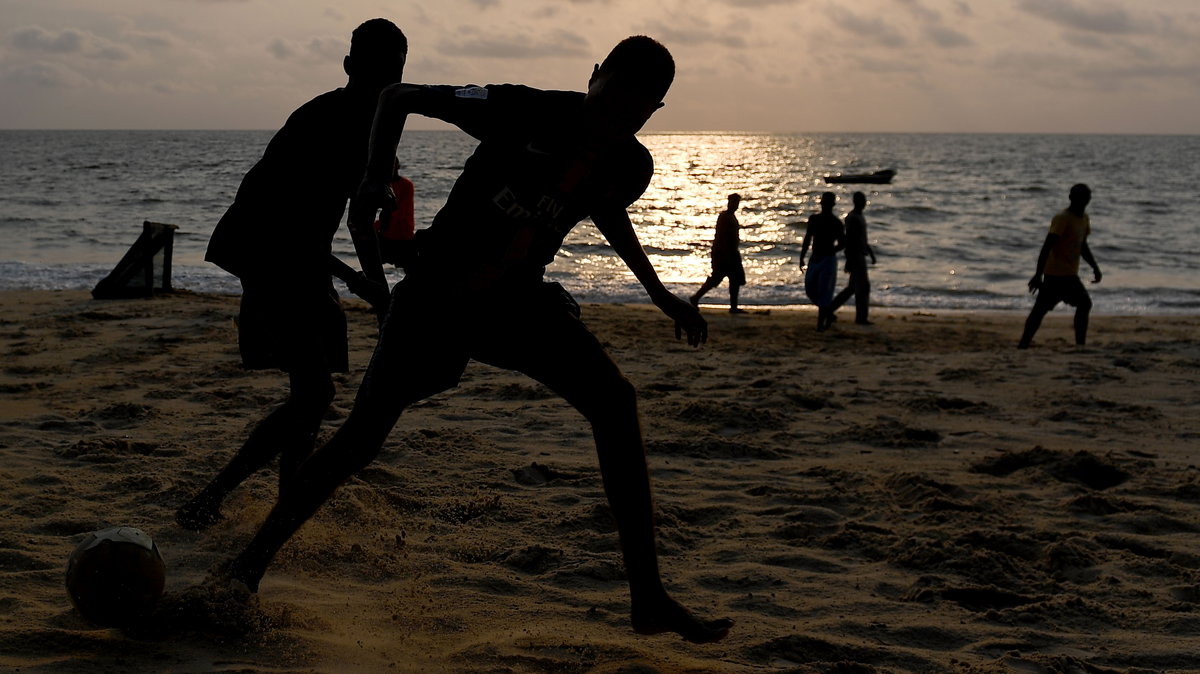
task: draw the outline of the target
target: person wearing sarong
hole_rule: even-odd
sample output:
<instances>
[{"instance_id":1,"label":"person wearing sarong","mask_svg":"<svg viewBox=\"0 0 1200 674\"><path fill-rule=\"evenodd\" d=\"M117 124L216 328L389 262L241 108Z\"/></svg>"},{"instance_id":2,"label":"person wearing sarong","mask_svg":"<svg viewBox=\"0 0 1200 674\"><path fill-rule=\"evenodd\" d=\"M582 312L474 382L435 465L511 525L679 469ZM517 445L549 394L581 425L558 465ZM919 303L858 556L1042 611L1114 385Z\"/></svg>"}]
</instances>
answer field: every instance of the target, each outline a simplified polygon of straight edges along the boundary
<instances>
[{"instance_id":1,"label":"person wearing sarong","mask_svg":"<svg viewBox=\"0 0 1200 674\"><path fill-rule=\"evenodd\" d=\"M808 219L800 257L800 266L805 269L805 260L811 245L812 257L805 271L805 291L810 300L818 307L817 331L824 331L836 320L832 306L838 271L837 252L844 248L845 230L842 221L832 213L837 197L833 192L824 192L820 201L821 211L812 215Z\"/></svg>"}]
</instances>

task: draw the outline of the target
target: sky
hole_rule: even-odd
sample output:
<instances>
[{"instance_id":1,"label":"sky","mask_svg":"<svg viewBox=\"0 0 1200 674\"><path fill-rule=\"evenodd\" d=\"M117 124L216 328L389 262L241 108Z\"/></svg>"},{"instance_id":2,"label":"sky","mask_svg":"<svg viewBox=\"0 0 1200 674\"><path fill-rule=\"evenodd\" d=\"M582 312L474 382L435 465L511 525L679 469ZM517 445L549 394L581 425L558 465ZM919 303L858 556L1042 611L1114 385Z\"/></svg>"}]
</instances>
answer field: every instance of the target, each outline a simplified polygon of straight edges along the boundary
<instances>
[{"instance_id":1,"label":"sky","mask_svg":"<svg viewBox=\"0 0 1200 674\"><path fill-rule=\"evenodd\" d=\"M368 18L388 17L404 30L410 43L406 82L455 84L520 83L541 88L584 90L591 68L624 36L643 33L661 40L675 55L678 74L664 106L646 128L650 131L1118 133L1200 134L1200 3L1195 0L517 0L440 0L433 2L343 0L0 0L0 128L97 129L276 129L300 103L346 82L340 65L354 27ZM439 128L439 123L413 119L408 128Z\"/></svg>"}]
</instances>

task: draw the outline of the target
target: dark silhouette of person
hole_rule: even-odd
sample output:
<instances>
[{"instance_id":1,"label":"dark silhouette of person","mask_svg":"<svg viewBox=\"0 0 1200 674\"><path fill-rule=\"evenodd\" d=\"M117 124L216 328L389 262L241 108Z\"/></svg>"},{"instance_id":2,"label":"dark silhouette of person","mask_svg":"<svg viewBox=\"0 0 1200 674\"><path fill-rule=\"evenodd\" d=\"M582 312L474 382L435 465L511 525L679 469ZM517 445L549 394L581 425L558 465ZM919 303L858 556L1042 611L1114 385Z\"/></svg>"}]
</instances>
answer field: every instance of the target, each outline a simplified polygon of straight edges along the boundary
<instances>
[{"instance_id":1,"label":"dark silhouette of person","mask_svg":"<svg viewBox=\"0 0 1200 674\"><path fill-rule=\"evenodd\" d=\"M1038 295L1027 320L1017 348L1028 349L1045 315L1061 301L1075 307L1074 324L1076 345L1085 345L1092 301L1078 274L1081 256L1093 268L1093 283L1099 283L1103 276L1087 242L1090 231L1090 219L1085 210L1091 199L1091 190L1086 184L1076 184L1070 188L1068 207L1054 216L1039 255L1035 273L1028 283L1029 291Z\"/></svg>"},{"instance_id":2,"label":"dark silhouette of person","mask_svg":"<svg viewBox=\"0 0 1200 674\"><path fill-rule=\"evenodd\" d=\"M837 281L837 252L843 249L845 234L842 221L833 214L833 208L836 203L836 194L824 191L820 200L820 212L813 214L808 219L800 257L800 266L804 267L808 249L812 246L812 257L805 273L805 292L818 308L817 331L823 331L829 328L836 319L831 308Z\"/></svg>"},{"instance_id":3,"label":"dark silhouette of person","mask_svg":"<svg viewBox=\"0 0 1200 674\"><path fill-rule=\"evenodd\" d=\"M351 206L352 222L369 222L389 198L385 187L406 116L413 113L450 122L480 141L430 228L421 232L417 262L393 291L392 303L351 413L332 439L300 467L293 487L285 491L251 542L226 568L229 578L255 590L275 554L349 476L372 462L406 406L457 385L469 359L525 373L564 398L592 425L605 492L617 527L630 589L632 627L641 634L675 632L696 643L723 639L733 621L698 619L673 599L662 585L657 558L652 493L634 388L579 317L579 307L561 286L543 281L544 272L572 228L588 215L646 290L654 304L675 322L676 338L686 331L688 344L697 346L708 338L706 322L694 306L666 290L641 246L625 209L645 191L653 172L652 157L634 136L658 108L674 76L674 61L666 48L649 37L637 36L621 41L592 72L586 93L539 90L519 85L455 86L395 85L384 90L372 135L367 173Z\"/></svg>"},{"instance_id":4,"label":"dark silhouette of person","mask_svg":"<svg viewBox=\"0 0 1200 674\"><path fill-rule=\"evenodd\" d=\"M268 144L260 160L245 174L232 204L214 229L205 258L239 277L243 290L238 320L238 339L243 365L251 369L280 369L288 373L289 399L260 422L233 458L201 491L176 511L176 522L188 529L203 529L219 520L222 500L241 482L279 456L280 490L284 491L295 468L312 452L319 424L336 394L331 373L349 371L346 317L331 282L332 240L365 169L367 144L379 94L385 86L401 81L408 43L400 28L385 19L371 19L353 30L350 49L342 64L349 80L346 86L318 96L294 111ZM375 234L369 226L351 232L363 272L350 280L351 290L366 297L379 312L385 311L389 298Z\"/></svg>"},{"instance_id":5,"label":"dark silhouette of person","mask_svg":"<svg viewBox=\"0 0 1200 674\"><path fill-rule=\"evenodd\" d=\"M727 276L729 280L730 313L745 313L738 306L739 290L746 282L742 261L739 250L739 236L741 227L735 214L740 204L741 196L735 193L728 196L727 209L718 215L711 252L712 271L700 288L689 298L692 305L698 305L700 299L708 292L719 285Z\"/></svg>"},{"instance_id":6,"label":"dark silhouette of person","mask_svg":"<svg viewBox=\"0 0 1200 674\"><path fill-rule=\"evenodd\" d=\"M872 264L876 264L876 256L868 241L866 221L863 212L867 203L865 195L861 192L854 192L853 197L854 208L845 216L845 228L846 232L844 253L845 261L845 270L849 275L848 285L834 297L830 307L830 312L836 312L851 296L855 297L856 318L855 323L861 325L871 325L869 318L869 306L870 286L866 258L869 254Z\"/></svg>"}]
</instances>

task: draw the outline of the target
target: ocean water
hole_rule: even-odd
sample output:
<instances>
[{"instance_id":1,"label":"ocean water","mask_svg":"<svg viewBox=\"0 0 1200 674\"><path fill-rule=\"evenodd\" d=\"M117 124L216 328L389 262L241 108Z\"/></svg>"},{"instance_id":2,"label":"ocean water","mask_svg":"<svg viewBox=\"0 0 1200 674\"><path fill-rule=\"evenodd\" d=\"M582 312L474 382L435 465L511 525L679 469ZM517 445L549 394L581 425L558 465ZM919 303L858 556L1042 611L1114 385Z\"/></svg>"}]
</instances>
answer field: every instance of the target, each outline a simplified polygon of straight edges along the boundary
<instances>
[{"instance_id":1,"label":"ocean water","mask_svg":"<svg viewBox=\"0 0 1200 674\"><path fill-rule=\"evenodd\" d=\"M1091 247L1105 275L1102 284L1090 286L1098 314L1200 313L1200 136L675 133L642 135L655 158L657 172L647 193L629 209L641 241L669 288L689 295L707 276L712 226L730 191L742 194L743 254L749 283L741 294L744 305L806 305L797 263L805 220L827 188L839 195L837 214L848 212L853 190L867 192L870 241L880 261L871 271L874 304L917 309L1026 309L1032 304L1026 286L1051 217L1066 204L1067 189L1077 181L1093 188ZM231 201L243 174L259 158L271 131L0 131L0 289L89 289L110 271L140 232L143 219L176 224L173 279L175 287L212 292L239 292L236 280L201 259L212 228ZM585 221L572 232L548 275L588 302L645 302L645 295L593 226ZM474 145L473 139L454 131L407 132L399 150L404 173L415 181L418 227L430 222ZM883 167L898 171L892 185L825 185L823 175L874 171ZM343 227L334 251L353 265L352 246ZM725 285L706 296L706 301L725 302Z\"/></svg>"}]
</instances>

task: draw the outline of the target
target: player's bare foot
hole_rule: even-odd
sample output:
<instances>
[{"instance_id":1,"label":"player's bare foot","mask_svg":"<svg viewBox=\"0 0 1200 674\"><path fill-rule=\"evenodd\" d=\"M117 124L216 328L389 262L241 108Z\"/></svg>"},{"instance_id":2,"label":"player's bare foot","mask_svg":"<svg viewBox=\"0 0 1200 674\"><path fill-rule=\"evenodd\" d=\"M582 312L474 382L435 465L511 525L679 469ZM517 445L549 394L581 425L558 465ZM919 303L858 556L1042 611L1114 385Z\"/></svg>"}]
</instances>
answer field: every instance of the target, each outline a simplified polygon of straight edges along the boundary
<instances>
[{"instance_id":1,"label":"player's bare foot","mask_svg":"<svg viewBox=\"0 0 1200 674\"><path fill-rule=\"evenodd\" d=\"M704 621L698 618L685 608L669 597L664 595L656 600L634 604L631 614L631 620L634 631L640 634L649 635L673 632L692 643L709 643L719 641L725 637L734 623L732 619L724 618Z\"/></svg>"}]
</instances>

